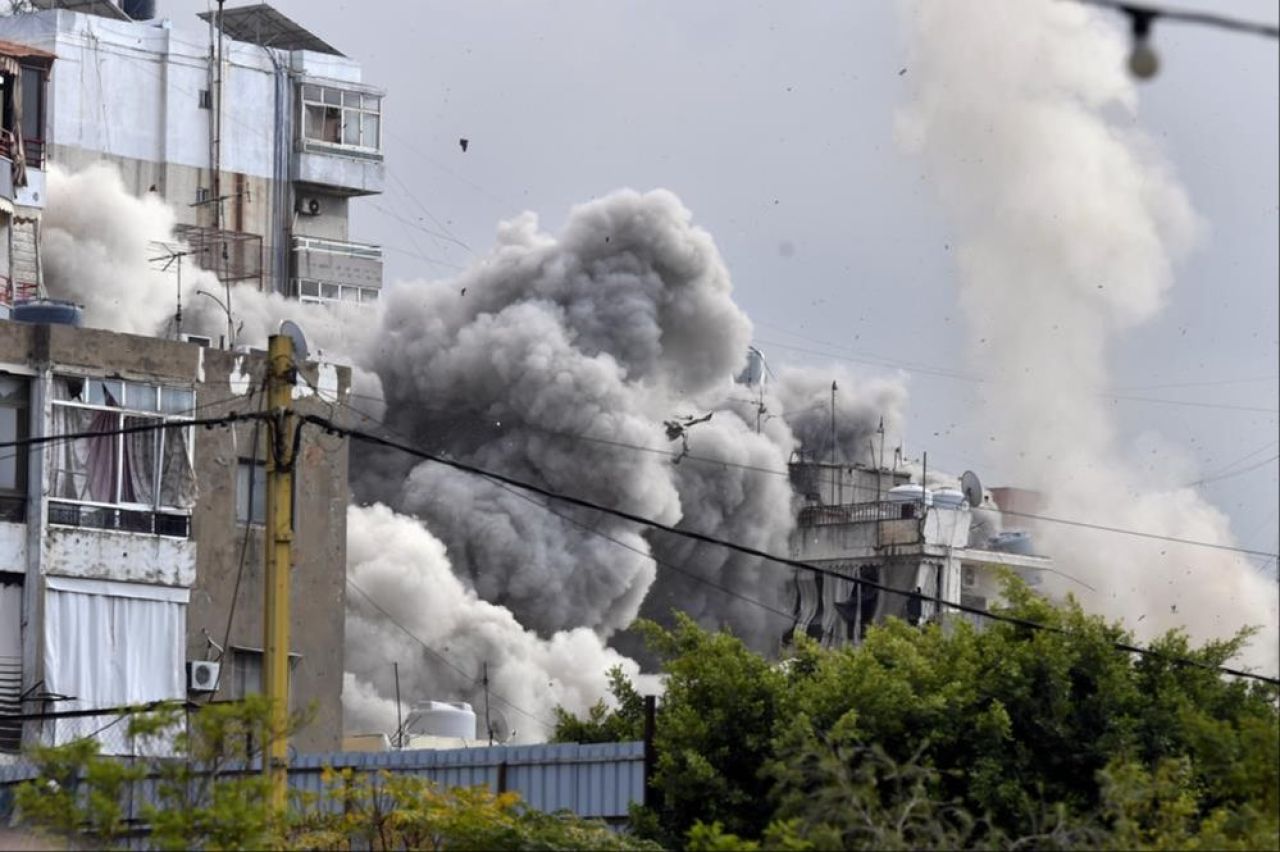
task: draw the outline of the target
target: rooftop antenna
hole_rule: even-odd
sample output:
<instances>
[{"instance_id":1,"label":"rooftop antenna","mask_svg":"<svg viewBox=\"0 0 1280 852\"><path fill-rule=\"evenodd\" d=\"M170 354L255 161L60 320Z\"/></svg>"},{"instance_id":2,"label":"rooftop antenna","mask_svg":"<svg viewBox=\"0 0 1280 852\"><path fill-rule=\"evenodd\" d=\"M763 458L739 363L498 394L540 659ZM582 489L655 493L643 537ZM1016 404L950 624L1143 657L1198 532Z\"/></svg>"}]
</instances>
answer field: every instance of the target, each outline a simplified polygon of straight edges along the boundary
<instances>
[{"instance_id":1,"label":"rooftop antenna","mask_svg":"<svg viewBox=\"0 0 1280 852\"><path fill-rule=\"evenodd\" d=\"M176 273L176 308L174 316L175 331L174 335L176 340L181 338L182 317L182 283L181 279L182 257L197 253L187 249L180 249L158 240L151 243L165 253L149 259L153 264L163 261L163 265L160 269L161 273L168 272L171 266L175 267Z\"/></svg>"},{"instance_id":2,"label":"rooftop antenna","mask_svg":"<svg viewBox=\"0 0 1280 852\"><path fill-rule=\"evenodd\" d=\"M396 741L396 749L403 749L404 727L402 716L402 709L400 687L400 681L398 671L398 660L393 665L395 683L397 718Z\"/></svg>"},{"instance_id":3,"label":"rooftop antenna","mask_svg":"<svg viewBox=\"0 0 1280 852\"><path fill-rule=\"evenodd\" d=\"M484 692L484 706L486 731L489 746L494 745L494 729L490 711L488 666L487 661L483 664L482 673L482 680Z\"/></svg>"},{"instance_id":4,"label":"rooftop antenna","mask_svg":"<svg viewBox=\"0 0 1280 852\"><path fill-rule=\"evenodd\" d=\"M836 416L836 404L837 382L833 380L831 388L831 456L832 472L831 495L832 505L839 505L836 492L838 480L838 472L837 468L839 461L838 452Z\"/></svg>"}]
</instances>

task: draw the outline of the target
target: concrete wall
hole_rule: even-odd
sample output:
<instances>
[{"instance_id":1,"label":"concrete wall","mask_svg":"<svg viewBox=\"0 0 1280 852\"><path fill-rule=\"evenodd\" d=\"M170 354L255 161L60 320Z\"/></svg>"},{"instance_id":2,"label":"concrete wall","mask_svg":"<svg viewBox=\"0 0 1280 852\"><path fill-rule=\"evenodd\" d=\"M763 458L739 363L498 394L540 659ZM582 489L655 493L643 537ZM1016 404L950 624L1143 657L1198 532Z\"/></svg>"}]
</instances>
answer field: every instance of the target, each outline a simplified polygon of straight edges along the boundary
<instances>
[{"instance_id":1,"label":"concrete wall","mask_svg":"<svg viewBox=\"0 0 1280 852\"><path fill-rule=\"evenodd\" d=\"M194 445L197 496L190 541L97 530L50 527L39 536L41 572L193 586L187 614L188 659L217 658L205 637L212 636L219 645L261 648L264 589L262 528L251 526L229 642L224 642L246 528L236 520L236 479L238 460L252 457L253 426L242 425L197 430ZM293 673L295 709L315 708L315 719L294 741L300 751L338 749L342 732L341 705L345 604L345 557L348 460L346 440L305 429L296 471L295 542L291 650L300 656ZM0 365L21 365L194 386L198 418L258 409L261 400L251 392L261 386L265 357L205 349L190 344L61 326L35 326L0 320ZM344 400L351 384L348 368L308 364L301 371L320 387L336 388L335 398ZM332 402L299 393L297 409L330 415ZM43 529L44 506L28 505L27 536ZM28 602L28 636L39 634L34 598ZM223 692L217 698L229 697L229 654ZM258 435L259 458L265 448L265 429Z\"/></svg>"}]
</instances>

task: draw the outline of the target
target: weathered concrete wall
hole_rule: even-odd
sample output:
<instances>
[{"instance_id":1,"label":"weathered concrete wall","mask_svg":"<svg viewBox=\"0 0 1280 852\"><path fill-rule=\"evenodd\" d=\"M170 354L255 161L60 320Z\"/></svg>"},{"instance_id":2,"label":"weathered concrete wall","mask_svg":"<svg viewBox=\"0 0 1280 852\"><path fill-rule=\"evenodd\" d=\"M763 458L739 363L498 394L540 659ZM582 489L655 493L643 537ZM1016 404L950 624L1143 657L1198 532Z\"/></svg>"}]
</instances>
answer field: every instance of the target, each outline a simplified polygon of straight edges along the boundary
<instances>
[{"instance_id":1,"label":"weathered concrete wall","mask_svg":"<svg viewBox=\"0 0 1280 852\"><path fill-rule=\"evenodd\" d=\"M194 440L195 470L198 493L189 541L105 531L50 527L41 545L45 572L193 586L187 614L187 659L216 659L208 637L228 648L219 699L231 697L230 647L261 648L264 593L262 527L236 523L237 465L254 454L253 425L197 429ZM292 651L300 656L292 679L295 710L314 708L314 720L293 742L300 751L333 750L340 746L345 594L345 558L348 457L346 440L305 428L296 471L295 498L295 559L292 589ZM265 357L206 349L190 344L60 326L34 326L0 320L0 363L149 381L195 387L197 418L260 410ZM351 383L348 368L307 363L301 370L316 386L333 391L327 401L308 391L295 395L297 410L331 415L334 400L345 400ZM140 571L168 562L160 576L139 576ZM259 429L257 456L264 458L266 429ZM184 568L187 551L193 552L194 570ZM225 633L234 595L235 603L230 635ZM238 596L234 591L246 542ZM43 515L44 507L31 507L27 516Z\"/></svg>"},{"instance_id":2,"label":"weathered concrete wall","mask_svg":"<svg viewBox=\"0 0 1280 852\"><path fill-rule=\"evenodd\" d=\"M42 540L41 564L46 574L183 587L191 587L197 579L197 541L126 532L50 526Z\"/></svg>"},{"instance_id":3,"label":"weathered concrete wall","mask_svg":"<svg viewBox=\"0 0 1280 852\"><path fill-rule=\"evenodd\" d=\"M314 719L293 742L301 752L339 748L342 724L340 700L344 659L346 506L349 501L347 441L304 428L295 484L295 560L291 593L292 652L302 655L292 673L294 710L315 709ZM193 534L200 545L197 583L188 610L189 652L192 658L204 658L208 646L205 631L227 647L219 699L230 698L232 646L257 649L263 648L264 566L263 527L242 525L236 522L236 474L239 461L254 457L254 426L241 424L234 428L201 432L196 441L196 471L201 493L193 519ZM203 384L196 393L202 417L230 411L253 411L261 405L260 396L247 393L261 387L266 359L206 349ZM311 365L303 369L320 388L333 383L330 377L336 377L337 399L345 400L351 384L348 369ZM310 395L298 395L297 410L331 415L330 406ZM225 634L243 546L245 553L230 637ZM266 429L258 429L257 458L265 459Z\"/></svg>"}]
</instances>

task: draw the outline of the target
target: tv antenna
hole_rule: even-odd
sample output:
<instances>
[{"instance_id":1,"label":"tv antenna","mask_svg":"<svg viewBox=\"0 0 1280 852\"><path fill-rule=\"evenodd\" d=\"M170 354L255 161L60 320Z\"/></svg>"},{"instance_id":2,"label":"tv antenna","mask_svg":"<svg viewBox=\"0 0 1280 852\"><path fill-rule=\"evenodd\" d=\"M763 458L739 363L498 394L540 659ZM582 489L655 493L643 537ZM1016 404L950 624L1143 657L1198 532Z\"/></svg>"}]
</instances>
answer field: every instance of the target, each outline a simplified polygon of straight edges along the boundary
<instances>
[{"instance_id":1,"label":"tv antenna","mask_svg":"<svg viewBox=\"0 0 1280 852\"><path fill-rule=\"evenodd\" d=\"M160 249L164 253L148 260L152 263L164 262L159 271L166 274L170 268L174 266L176 274L176 308L174 316L175 339L181 339L182 313L182 282L181 275L183 258L196 253L191 250L177 247L161 241L151 241L152 245Z\"/></svg>"}]
</instances>

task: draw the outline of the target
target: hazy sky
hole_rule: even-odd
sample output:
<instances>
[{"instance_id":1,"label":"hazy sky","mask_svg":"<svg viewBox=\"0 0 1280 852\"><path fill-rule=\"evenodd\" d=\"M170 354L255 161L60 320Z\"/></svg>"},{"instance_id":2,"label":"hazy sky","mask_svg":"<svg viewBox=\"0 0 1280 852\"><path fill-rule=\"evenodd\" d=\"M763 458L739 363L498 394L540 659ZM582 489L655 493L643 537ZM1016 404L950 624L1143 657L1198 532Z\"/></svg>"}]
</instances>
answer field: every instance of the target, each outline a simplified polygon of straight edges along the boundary
<instances>
[{"instance_id":1,"label":"hazy sky","mask_svg":"<svg viewBox=\"0 0 1280 852\"><path fill-rule=\"evenodd\" d=\"M364 65L365 81L385 87L387 194L353 203L352 238L385 246L387 280L447 276L490 245L496 222L528 208L554 231L571 205L620 187L672 189L714 236L733 276L738 300L756 323L758 344L772 363L857 358L869 373L912 366L908 450L948 469L976 467L990 486L1015 480L1017 471L988 456L966 413L983 402L979 383L936 372L966 373L950 236L919 166L893 143L893 113L905 100L909 75L895 4L888 2L533 2L330 2L275 0L274 5ZM1132 333L1114 354L1116 394L1114 406L1134 453L1150 453L1149 432L1185 449L1201 478L1238 470L1277 455L1278 285L1280 46L1273 40L1160 21L1154 34L1164 69L1142 89L1138 122L1164 149L1209 227L1202 244L1185 265L1160 318ZM1202 487L1226 511L1243 546L1271 551L1280 547L1276 461ZM1275 0L1182 3L1274 23ZM159 9L183 29L200 27L204 0L161 0Z\"/></svg>"}]
</instances>

